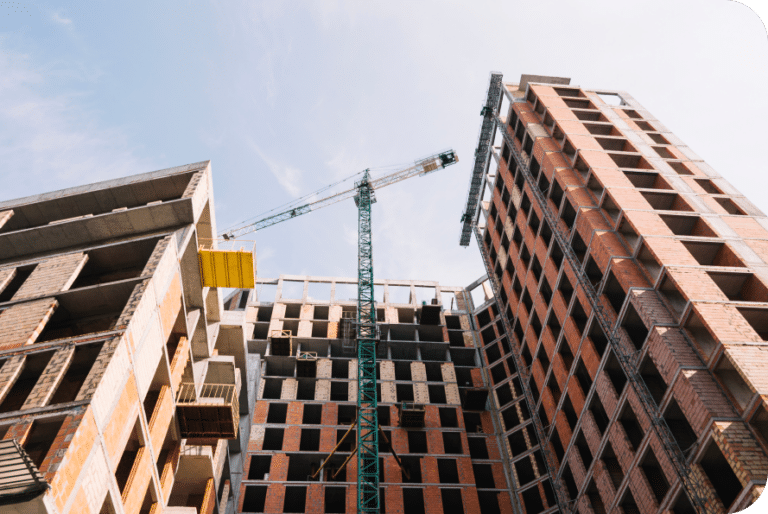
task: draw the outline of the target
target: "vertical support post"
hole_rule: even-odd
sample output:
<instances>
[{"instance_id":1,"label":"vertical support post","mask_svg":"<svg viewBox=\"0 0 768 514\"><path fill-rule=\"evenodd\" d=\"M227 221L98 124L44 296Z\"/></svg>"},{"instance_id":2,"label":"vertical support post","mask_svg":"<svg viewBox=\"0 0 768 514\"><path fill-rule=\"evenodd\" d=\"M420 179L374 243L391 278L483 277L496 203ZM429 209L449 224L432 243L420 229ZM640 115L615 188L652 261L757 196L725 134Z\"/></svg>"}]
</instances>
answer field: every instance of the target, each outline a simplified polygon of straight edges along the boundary
<instances>
[{"instance_id":1,"label":"vertical support post","mask_svg":"<svg viewBox=\"0 0 768 514\"><path fill-rule=\"evenodd\" d=\"M358 299L357 322L358 386L357 406L358 410L358 474L357 493L358 513L379 513L378 434L376 384L376 316L374 297L373 265L371 233L371 205L374 201L367 169L359 185L357 199L359 216L358 235Z\"/></svg>"}]
</instances>

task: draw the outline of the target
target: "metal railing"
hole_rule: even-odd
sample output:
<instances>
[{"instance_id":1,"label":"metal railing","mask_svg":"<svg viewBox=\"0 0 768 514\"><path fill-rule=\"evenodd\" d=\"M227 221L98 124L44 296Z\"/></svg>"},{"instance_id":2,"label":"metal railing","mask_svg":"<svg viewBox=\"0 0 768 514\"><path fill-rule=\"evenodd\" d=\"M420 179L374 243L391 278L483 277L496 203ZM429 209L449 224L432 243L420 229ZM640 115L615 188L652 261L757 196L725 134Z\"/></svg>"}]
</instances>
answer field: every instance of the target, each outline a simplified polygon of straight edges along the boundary
<instances>
[{"instance_id":1,"label":"metal railing","mask_svg":"<svg viewBox=\"0 0 768 514\"><path fill-rule=\"evenodd\" d=\"M194 383L188 382L180 385L176 400L177 407L185 407L189 406L200 407L229 407L234 434L237 435L239 423L239 401L237 387L235 384L203 384L198 394Z\"/></svg>"},{"instance_id":2,"label":"metal railing","mask_svg":"<svg viewBox=\"0 0 768 514\"><path fill-rule=\"evenodd\" d=\"M15 439L0 441L0 499L10 497L17 497L21 500L33 498L43 493L50 487L28 455Z\"/></svg>"}]
</instances>

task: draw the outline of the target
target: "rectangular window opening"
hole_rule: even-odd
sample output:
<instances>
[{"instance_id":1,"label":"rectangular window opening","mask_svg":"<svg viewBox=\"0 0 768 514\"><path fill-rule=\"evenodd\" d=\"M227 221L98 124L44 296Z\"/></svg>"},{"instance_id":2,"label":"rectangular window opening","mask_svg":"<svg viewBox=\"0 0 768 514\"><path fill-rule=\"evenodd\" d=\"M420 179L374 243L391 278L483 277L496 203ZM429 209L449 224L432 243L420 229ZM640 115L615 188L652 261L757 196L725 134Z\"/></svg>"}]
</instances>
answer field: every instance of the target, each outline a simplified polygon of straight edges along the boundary
<instances>
[{"instance_id":1,"label":"rectangular window opening","mask_svg":"<svg viewBox=\"0 0 768 514\"><path fill-rule=\"evenodd\" d=\"M616 356L612 350L607 359L603 370L609 379L618 398L621 394L627 382L627 378Z\"/></svg>"},{"instance_id":2,"label":"rectangular window opening","mask_svg":"<svg viewBox=\"0 0 768 514\"><path fill-rule=\"evenodd\" d=\"M285 498L283 508L283 513L304 513L306 506L306 498L307 486L285 486Z\"/></svg>"},{"instance_id":3,"label":"rectangular window opening","mask_svg":"<svg viewBox=\"0 0 768 514\"><path fill-rule=\"evenodd\" d=\"M25 451L38 469L40 469L46 456L50 450L58 433L63 425L64 418L56 419L35 420L23 445ZM121 491L123 490L121 485Z\"/></svg>"},{"instance_id":4,"label":"rectangular window opening","mask_svg":"<svg viewBox=\"0 0 768 514\"><path fill-rule=\"evenodd\" d=\"M644 458L642 460L640 466L648 481L652 491L658 503L661 504L663 500L670 488L669 483L651 447L649 447Z\"/></svg>"},{"instance_id":5,"label":"rectangular window opening","mask_svg":"<svg viewBox=\"0 0 768 514\"><path fill-rule=\"evenodd\" d=\"M727 512L742 490L742 486L736 475L724 456L720 449L714 441L711 441L699 463L701 467L709 479L717 494L721 500Z\"/></svg>"},{"instance_id":6,"label":"rectangular window opening","mask_svg":"<svg viewBox=\"0 0 768 514\"><path fill-rule=\"evenodd\" d=\"M643 379L650 393L657 405L660 405L663 397L666 392L667 386L664 380L650 356L646 355L641 364L639 370L640 377Z\"/></svg>"},{"instance_id":7,"label":"rectangular window opening","mask_svg":"<svg viewBox=\"0 0 768 514\"><path fill-rule=\"evenodd\" d=\"M615 489L618 490L624 478L624 474L610 442L608 441L603 451L601 458L608 472Z\"/></svg>"},{"instance_id":8,"label":"rectangular window opening","mask_svg":"<svg viewBox=\"0 0 768 514\"><path fill-rule=\"evenodd\" d=\"M23 364L23 369L16 380L0 406L0 413L6 413L20 410L26 401L55 352L52 351L27 355Z\"/></svg>"},{"instance_id":9,"label":"rectangular window opening","mask_svg":"<svg viewBox=\"0 0 768 514\"><path fill-rule=\"evenodd\" d=\"M634 412L628 402L627 402L618 419L626 435L631 448L633 451L637 451L644 436L644 432L641 427Z\"/></svg>"},{"instance_id":10,"label":"rectangular window opening","mask_svg":"<svg viewBox=\"0 0 768 514\"><path fill-rule=\"evenodd\" d=\"M632 303L627 304L626 313L622 322L621 326L626 332L636 349L640 350L643 346L648 336L649 332Z\"/></svg>"}]
</instances>

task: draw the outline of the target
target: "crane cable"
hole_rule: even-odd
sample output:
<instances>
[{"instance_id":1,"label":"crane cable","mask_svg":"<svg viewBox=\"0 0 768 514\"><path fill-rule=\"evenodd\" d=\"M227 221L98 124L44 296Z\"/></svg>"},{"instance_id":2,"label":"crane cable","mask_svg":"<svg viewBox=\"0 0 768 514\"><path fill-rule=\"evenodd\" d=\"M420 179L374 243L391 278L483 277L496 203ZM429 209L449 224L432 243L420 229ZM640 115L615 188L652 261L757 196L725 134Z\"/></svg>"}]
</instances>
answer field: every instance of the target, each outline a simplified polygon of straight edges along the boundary
<instances>
[{"instance_id":1,"label":"crane cable","mask_svg":"<svg viewBox=\"0 0 768 514\"><path fill-rule=\"evenodd\" d=\"M288 210L293 206L298 206L313 197L343 183L361 176L366 171L361 171L335 182L325 186L317 190L263 212L240 222L236 223L221 232L224 233L230 233L246 226L249 222L263 218L272 213L278 210ZM401 168L408 163L403 163L368 169L378 171L396 168Z\"/></svg>"}]
</instances>

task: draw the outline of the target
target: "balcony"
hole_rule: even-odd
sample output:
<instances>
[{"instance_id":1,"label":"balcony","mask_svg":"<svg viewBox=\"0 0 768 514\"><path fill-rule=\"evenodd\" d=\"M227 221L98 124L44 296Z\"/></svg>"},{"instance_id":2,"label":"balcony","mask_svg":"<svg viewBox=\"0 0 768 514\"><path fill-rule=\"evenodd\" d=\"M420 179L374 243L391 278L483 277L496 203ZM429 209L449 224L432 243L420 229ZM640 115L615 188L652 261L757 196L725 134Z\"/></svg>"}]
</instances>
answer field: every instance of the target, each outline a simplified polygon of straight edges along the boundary
<instances>
[{"instance_id":1,"label":"balcony","mask_svg":"<svg viewBox=\"0 0 768 514\"><path fill-rule=\"evenodd\" d=\"M292 332L289 330L274 330L270 333L271 351L271 355L278 356L289 356L293 355L293 339Z\"/></svg>"},{"instance_id":2,"label":"balcony","mask_svg":"<svg viewBox=\"0 0 768 514\"><path fill-rule=\"evenodd\" d=\"M401 402L398 406L400 421L400 426L404 428L423 428L425 423L425 410L424 405L411 402Z\"/></svg>"},{"instance_id":3,"label":"balcony","mask_svg":"<svg viewBox=\"0 0 768 514\"><path fill-rule=\"evenodd\" d=\"M232 439L238 437L239 411L238 391L236 384L203 384L198 395L194 383L188 382L180 385L176 401L176 410L182 438L219 438Z\"/></svg>"},{"instance_id":4,"label":"balcony","mask_svg":"<svg viewBox=\"0 0 768 514\"><path fill-rule=\"evenodd\" d=\"M2 507L10 504L10 512L36 512L45 513L50 511L46 506L43 495L49 486L30 458L22 448L14 439L0 441L0 511L4 512L8 507Z\"/></svg>"}]
</instances>

